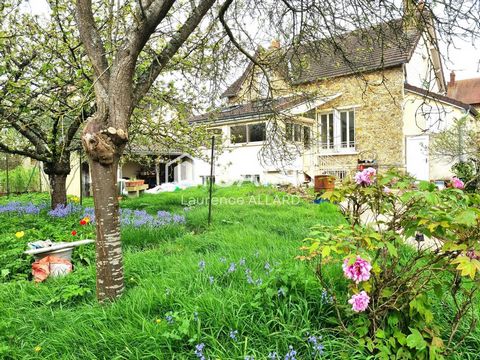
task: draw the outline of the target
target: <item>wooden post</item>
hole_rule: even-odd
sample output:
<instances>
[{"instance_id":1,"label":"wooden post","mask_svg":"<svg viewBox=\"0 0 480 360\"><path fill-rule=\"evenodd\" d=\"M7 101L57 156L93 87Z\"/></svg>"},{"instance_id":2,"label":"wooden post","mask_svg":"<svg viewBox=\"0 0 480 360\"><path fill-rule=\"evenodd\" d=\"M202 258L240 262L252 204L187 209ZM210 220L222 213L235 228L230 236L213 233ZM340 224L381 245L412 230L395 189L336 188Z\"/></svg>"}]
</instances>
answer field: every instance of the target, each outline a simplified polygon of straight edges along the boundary
<instances>
[{"instance_id":1,"label":"wooden post","mask_svg":"<svg viewBox=\"0 0 480 360\"><path fill-rule=\"evenodd\" d=\"M160 184L160 177L159 166L158 159L155 163L155 172L156 182L156 186L159 186Z\"/></svg>"},{"instance_id":2,"label":"wooden post","mask_svg":"<svg viewBox=\"0 0 480 360\"><path fill-rule=\"evenodd\" d=\"M211 151L211 164L210 175L209 194L209 202L208 221L208 225L210 225L211 221L212 200L212 198L213 180L214 166L214 152L215 136L212 136Z\"/></svg>"},{"instance_id":3,"label":"wooden post","mask_svg":"<svg viewBox=\"0 0 480 360\"><path fill-rule=\"evenodd\" d=\"M9 179L9 155L10 154L6 153L5 162L6 160L6 187L7 197L9 197L10 190Z\"/></svg>"},{"instance_id":4,"label":"wooden post","mask_svg":"<svg viewBox=\"0 0 480 360\"><path fill-rule=\"evenodd\" d=\"M83 205L83 175L82 156L82 152L80 149L79 154L79 169L80 179L79 183L80 187L80 197L79 195L80 201L80 205Z\"/></svg>"}]
</instances>

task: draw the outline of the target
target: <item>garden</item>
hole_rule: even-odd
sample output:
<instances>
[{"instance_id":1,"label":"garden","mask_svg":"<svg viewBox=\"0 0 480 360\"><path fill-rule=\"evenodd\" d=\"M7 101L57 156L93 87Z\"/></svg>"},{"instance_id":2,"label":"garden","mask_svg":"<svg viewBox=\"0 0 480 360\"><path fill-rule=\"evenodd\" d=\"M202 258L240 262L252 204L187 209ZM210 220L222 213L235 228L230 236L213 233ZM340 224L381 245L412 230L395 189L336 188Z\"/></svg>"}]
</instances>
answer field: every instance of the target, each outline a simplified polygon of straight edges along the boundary
<instances>
[{"instance_id":1,"label":"garden","mask_svg":"<svg viewBox=\"0 0 480 360\"><path fill-rule=\"evenodd\" d=\"M212 222L208 227L207 187L121 200L121 230L126 288L124 295L116 302L100 304L95 299L95 245L78 246L73 255L74 272L64 277L50 278L40 284L32 281L31 268L32 258L22 253L30 242L39 240L70 241L95 238L95 216L88 198L81 207L77 198L70 198L67 205L50 210L47 195L26 195L0 199L0 357L6 359L303 359L476 359L480 345L480 332L477 325L479 262L478 235L479 195L464 192L455 181L450 189L440 190L430 183L414 184L410 179L391 172L380 176L365 171L350 182L325 195L320 204L314 203L310 195L300 197L269 187L246 185L215 188ZM424 241L408 242L408 238L419 239L418 234L425 236Z\"/></svg>"}]
</instances>

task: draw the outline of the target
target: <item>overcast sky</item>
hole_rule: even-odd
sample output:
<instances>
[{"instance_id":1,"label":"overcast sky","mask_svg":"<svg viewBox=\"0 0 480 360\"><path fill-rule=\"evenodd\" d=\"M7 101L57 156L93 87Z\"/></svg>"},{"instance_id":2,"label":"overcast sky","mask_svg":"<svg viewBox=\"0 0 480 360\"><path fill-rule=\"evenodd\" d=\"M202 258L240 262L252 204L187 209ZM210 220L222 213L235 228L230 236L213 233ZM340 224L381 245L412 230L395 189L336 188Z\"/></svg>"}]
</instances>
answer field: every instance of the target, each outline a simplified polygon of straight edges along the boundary
<instances>
[{"instance_id":1,"label":"overcast sky","mask_svg":"<svg viewBox=\"0 0 480 360\"><path fill-rule=\"evenodd\" d=\"M456 48L451 48L448 55L449 57L448 61L444 61L444 69L447 80L448 81L450 71L455 70L457 80L475 77L480 77L480 40L475 45L470 42L472 41L462 41L458 40L455 45ZM48 13L48 8L46 0L28 0L27 5L31 12L39 15ZM446 56L446 47L441 45L443 55Z\"/></svg>"}]
</instances>

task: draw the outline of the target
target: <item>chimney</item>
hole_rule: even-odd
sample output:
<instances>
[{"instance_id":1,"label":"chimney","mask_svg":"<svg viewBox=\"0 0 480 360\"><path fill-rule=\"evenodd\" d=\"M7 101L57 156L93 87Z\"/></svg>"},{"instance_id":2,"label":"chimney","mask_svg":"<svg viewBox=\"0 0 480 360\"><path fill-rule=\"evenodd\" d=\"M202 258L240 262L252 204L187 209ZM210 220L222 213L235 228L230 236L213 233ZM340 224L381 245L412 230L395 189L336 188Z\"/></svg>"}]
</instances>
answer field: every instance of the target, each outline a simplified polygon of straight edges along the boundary
<instances>
[{"instance_id":1,"label":"chimney","mask_svg":"<svg viewBox=\"0 0 480 360\"><path fill-rule=\"evenodd\" d=\"M280 41L277 39L273 39L271 42L270 49L279 49L280 47Z\"/></svg>"},{"instance_id":2,"label":"chimney","mask_svg":"<svg viewBox=\"0 0 480 360\"><path fill-rule=\"evenodd\" d=\"M448 86L452 86L451 87L455 86L455 76L456 76L454 71L451 71L450 76L450 80Z\"/></svg>"}]
</instances>

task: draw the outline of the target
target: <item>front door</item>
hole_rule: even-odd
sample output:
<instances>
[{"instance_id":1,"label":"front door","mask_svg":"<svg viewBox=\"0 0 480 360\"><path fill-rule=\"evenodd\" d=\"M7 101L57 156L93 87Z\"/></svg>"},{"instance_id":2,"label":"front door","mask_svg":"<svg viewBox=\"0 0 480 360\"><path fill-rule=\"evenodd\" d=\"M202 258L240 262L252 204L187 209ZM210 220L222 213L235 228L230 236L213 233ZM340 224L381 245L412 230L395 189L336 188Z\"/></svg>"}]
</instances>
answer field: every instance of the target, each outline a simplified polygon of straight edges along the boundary
<instances>
[{"instance_id":1,"label":"front door","mask_svg":"<svg viewBox=\"0 0 480 360\"><path fill-rule=\"evenodd\" d=\"M429 136L416 136L414 137L407 137L406 148L406 158L407 172L414 177L419 180L429 180L429 167L428 150Z\"/></svg>"}]
</instances>

